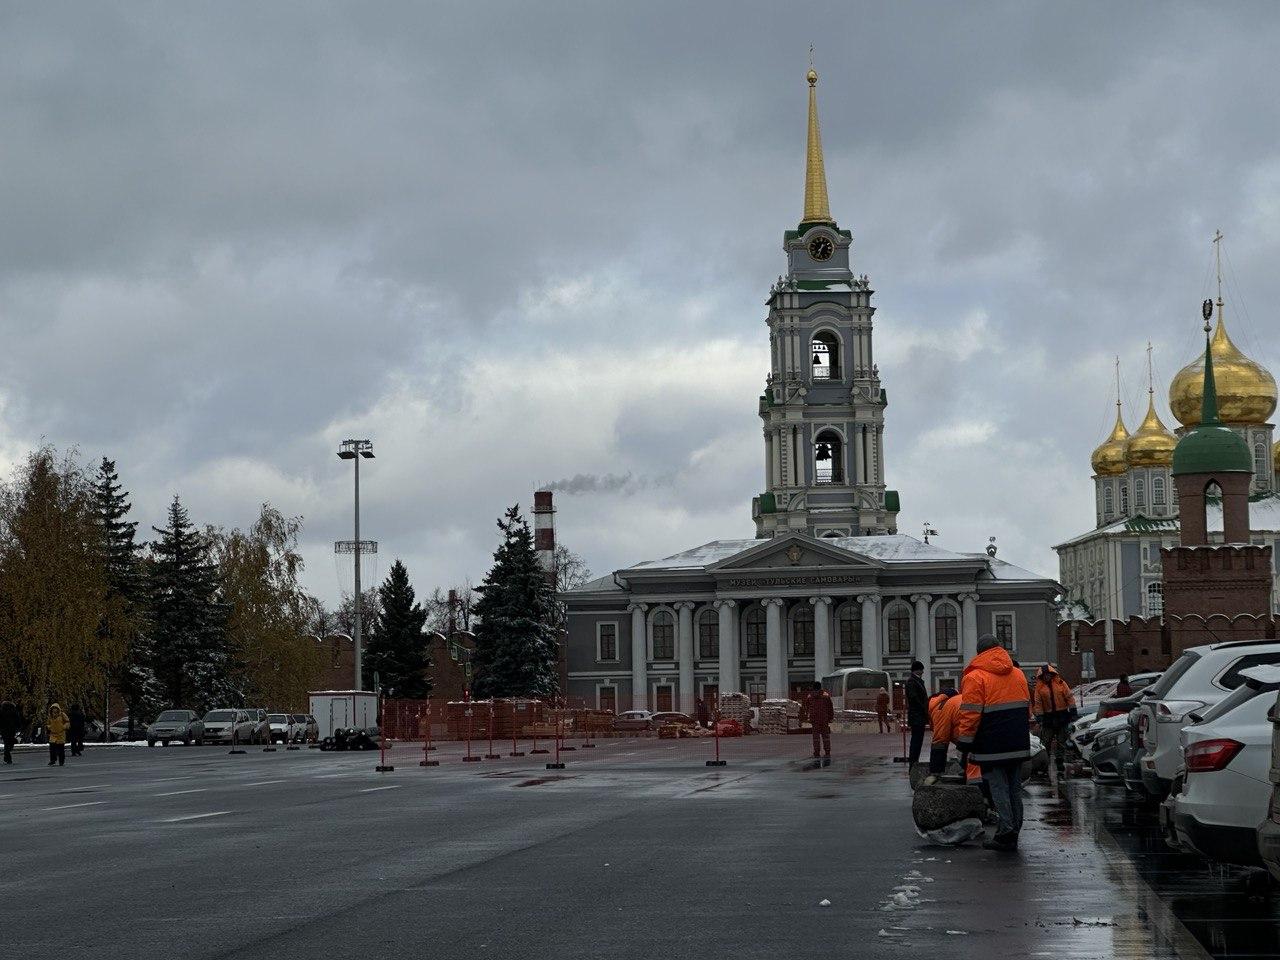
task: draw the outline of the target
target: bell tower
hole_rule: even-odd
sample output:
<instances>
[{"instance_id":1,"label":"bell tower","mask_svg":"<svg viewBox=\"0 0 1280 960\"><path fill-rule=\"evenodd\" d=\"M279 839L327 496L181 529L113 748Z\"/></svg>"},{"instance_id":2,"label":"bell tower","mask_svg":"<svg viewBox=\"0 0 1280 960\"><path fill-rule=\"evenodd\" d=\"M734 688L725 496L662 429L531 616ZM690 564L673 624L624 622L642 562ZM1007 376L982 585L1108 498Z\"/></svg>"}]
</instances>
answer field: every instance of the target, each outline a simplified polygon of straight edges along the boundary
<instances>
[{"instance_id":1,"label":"bell tower","mask_svg":"<svg viewBox=\"0 0 1280 960\"><path fill-rule=\"evenodd\" d=\"M887 401L872 348L872 292L867 275L855 276L851 267L852 232L840 228L830 213L817 109L817 72L808 70L809 102L803 219L796 229L785 231L783 241L788 271L771 286L767 300L771 366L759 404L765 447L764 493L752 499L752 510L758 538L799 531L818 537L877 535L896 532L898 492L885 489L884 446L884 411Z\"/></svg>"}]
</instances>

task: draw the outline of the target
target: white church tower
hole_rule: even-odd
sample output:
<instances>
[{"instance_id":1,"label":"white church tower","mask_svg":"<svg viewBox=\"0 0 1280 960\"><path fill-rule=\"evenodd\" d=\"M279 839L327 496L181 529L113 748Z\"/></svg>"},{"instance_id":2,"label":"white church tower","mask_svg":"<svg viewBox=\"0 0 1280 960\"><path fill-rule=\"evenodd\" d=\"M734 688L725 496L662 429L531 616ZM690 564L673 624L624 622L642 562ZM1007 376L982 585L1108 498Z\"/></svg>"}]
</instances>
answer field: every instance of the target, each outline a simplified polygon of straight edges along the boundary
<instances>
[{"instance_id":1,"label":"white church tower","mask_svg":"<svg viewBox=\"0 0 1280 960\"><path fill-rule=\"evenodd\" d=\"M816 72L810 68L806 175L803 221L783 235L788 271L770 289L768 322L772 365L759 406L765 441L765 492L751 501L757 537L766 538L797 530L821 538L896 533L897 491L885 489L883 414L887 402L874 358L872 292L866 274L855 277L850 268L851 231L840 229L830 214L817 111Z\"/></svg>"}]
</instances>

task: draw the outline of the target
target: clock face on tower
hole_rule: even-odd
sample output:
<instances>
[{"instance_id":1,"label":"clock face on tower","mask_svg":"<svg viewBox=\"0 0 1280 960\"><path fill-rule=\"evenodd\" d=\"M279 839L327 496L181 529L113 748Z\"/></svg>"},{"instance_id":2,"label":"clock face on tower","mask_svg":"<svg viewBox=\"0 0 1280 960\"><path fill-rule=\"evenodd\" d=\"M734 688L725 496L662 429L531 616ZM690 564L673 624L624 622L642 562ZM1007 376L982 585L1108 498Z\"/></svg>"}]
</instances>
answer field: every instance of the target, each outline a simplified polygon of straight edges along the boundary
<instances>
[{"instance_id":1,"label":"clock face on tower","mask_svg":"<svg viewBox=\"0 0 1280 960\"><path fill-rule=\"evenodd\" d=\"M834 254L834 246L831 240L826 237L817 237L808 244L808 251L812 259L816 261L826 261Z\"/></svg>"}]
</instances>

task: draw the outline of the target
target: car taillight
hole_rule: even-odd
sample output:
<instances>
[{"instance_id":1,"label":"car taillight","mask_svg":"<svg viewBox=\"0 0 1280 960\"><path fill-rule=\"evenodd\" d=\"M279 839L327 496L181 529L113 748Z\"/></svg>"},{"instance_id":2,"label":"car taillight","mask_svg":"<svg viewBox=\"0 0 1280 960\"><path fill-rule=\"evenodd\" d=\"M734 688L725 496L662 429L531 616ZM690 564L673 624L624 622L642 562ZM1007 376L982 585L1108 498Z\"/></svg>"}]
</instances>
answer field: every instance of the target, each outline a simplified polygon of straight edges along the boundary
<instances>
[{"instance_id":1,"label":"car taillight","mask_svg":"<svg viewBox=\"0 0 1280 960\"><path fill-rule=\"evenodd\" d=\"M1231 739L1212 739L1189 745L1184 752L1185 764L1187 772L1216 772L1225 768L1244 746L1241 742Z\"/></svg>"},{"instance_id":2,"label":"car taillight","mask_svg":"<svg viewBox=\"0 0 1280 960\"><path fill-rule=\"evenodd\" d=\"M1149 717L1144 713L1139 715L1136 730L1137 737L1136 744L1139 748L1145 746L1145 735L1148 729Z\"/></svg>"},{"instance_id":3,"label":"car taillight","mask_svg":"<svg viewBox=\"0 0 1280 960\"><path fill-rule=\"evenodd\" d=\"M1123 715L1125 711L1112 709L1104 711L1101 718L1104 719Z\"/></svg>"}]
</instances>

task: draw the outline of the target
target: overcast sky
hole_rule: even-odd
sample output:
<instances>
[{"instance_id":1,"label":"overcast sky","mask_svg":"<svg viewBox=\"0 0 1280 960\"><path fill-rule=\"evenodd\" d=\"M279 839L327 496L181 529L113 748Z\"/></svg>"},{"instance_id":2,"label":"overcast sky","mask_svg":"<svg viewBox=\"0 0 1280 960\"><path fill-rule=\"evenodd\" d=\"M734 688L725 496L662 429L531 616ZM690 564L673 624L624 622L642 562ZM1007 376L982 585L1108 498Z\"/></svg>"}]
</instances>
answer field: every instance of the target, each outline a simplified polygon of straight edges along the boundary
<instances>
[{"instance_id":1,"label":"overcast sky","mask_svg":"<svg viewBox=\"0 0 1280 960\"><path fill-rule=\"evenodd\" d=\"M1226 233L1233 337L1246 352L1280 372L1273 304L1280 298L1280 9L1273 4L550 3L308 3L5 4L0 22L0 452L8 464L42 441L116 459L145 529L177 492L199 522L245 526L264 500L305 519L308 585L329 603L339 594L331 541L351 535L351 468L334 457L342 437L372 437L378 454L363 473L364 535L380 540L380 575L400 556L421 592L485 574L503 508L560 479L558 535L599 574L715 539L753 536L748 500L763 484L763 448L756 406L768 365L765 295L784 264L780 241L801 215L808 45L814 43L831 210L854 235L854 268L873 279L878 359L887 392L887 481L902 492L901 531L915 535L930 520L949 549L978 551L995 535L1004 558L1056 576L1052 544L1093 526L1089 454L1110 427L1112 355L1121 354L1129 426L1145 408L1145 342L1153 341L1161 415L1169 377L1196 354L1199 302L1211 292L1211 234Z\"/></svg>"}]
</instances>

